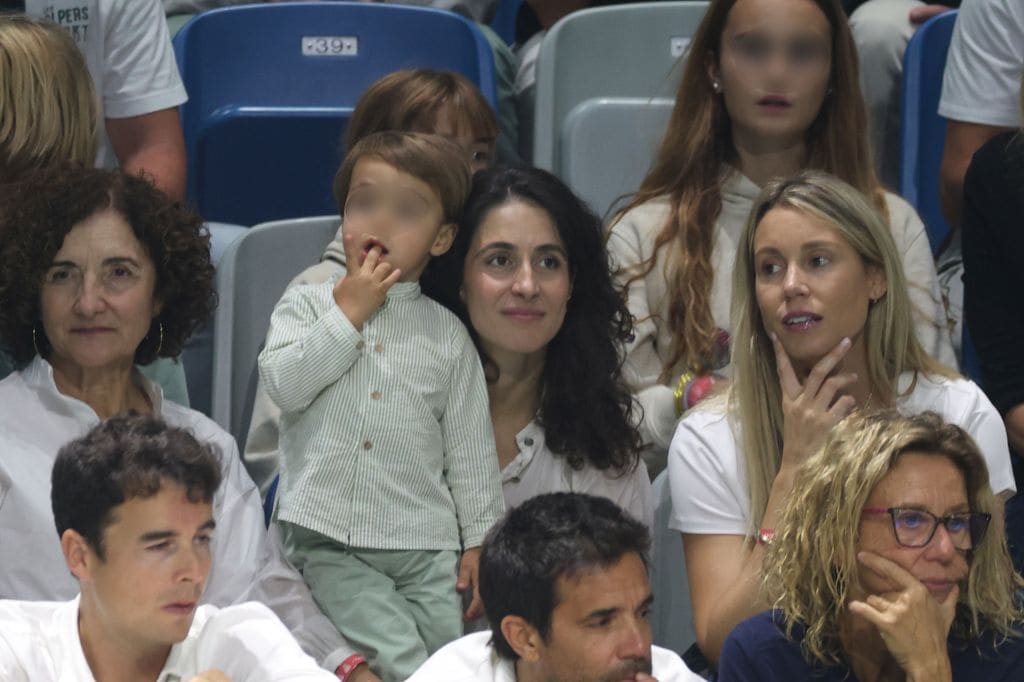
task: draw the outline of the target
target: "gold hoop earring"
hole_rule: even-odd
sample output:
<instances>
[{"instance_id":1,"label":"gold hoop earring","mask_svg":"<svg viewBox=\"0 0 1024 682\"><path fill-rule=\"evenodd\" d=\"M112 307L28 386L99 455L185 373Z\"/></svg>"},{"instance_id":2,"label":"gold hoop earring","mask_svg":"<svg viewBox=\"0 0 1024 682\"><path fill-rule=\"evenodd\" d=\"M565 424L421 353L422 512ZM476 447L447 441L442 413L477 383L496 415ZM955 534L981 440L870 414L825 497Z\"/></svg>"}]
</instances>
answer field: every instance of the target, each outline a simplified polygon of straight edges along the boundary
<instances>
[{"instance_id":1,"label":"gold hoop earring","mask_svg":"<svg viewBox=\"0 0 1024 682\"><path fill-rule=\"evenodd\" d=\"M158 357L162 347L164 336L164 332L163 328L162 321L158 321L158 328L159 332L158 345L154 353L154 355Z\"/></svg>"}]
</instances>

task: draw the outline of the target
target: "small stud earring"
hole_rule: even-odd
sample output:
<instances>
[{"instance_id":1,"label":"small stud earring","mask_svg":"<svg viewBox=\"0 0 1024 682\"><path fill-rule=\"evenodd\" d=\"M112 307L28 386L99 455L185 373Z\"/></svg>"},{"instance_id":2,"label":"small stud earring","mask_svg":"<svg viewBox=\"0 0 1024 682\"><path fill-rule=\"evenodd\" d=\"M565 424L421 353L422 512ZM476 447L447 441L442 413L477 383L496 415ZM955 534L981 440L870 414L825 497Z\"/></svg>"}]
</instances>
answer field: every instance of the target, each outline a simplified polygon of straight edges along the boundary
<instances>
[{"instance_id":1,"label":"small stud earring","mask_svg":"<svg viewBox=\"0 0 1024 682\"><path fill-rule=\"evenodd\" d=\"M715 93L720 93L721 91L721 84L718 80L713 80L712 83L712 88Z\"/></svg>"}]
</instances>

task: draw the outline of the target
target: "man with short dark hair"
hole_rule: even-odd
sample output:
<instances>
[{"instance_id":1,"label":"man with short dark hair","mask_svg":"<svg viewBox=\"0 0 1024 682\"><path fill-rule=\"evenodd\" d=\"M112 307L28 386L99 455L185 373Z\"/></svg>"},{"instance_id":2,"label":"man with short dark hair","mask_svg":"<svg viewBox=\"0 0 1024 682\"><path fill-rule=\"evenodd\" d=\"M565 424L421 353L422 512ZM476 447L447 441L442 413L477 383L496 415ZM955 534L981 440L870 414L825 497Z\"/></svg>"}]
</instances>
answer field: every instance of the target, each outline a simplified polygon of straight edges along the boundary
<instances>
[{"instance_id":1,"label":"man with short dark hair","mask_svg":"<svg viewBox=\"0 0 1024 682\"><path fill-rule=\"evenodd\" d=\"M210 446L199 443L187 430L170 427L155 417L130 413L109 419L61 449L53 466L51 503L65 560L80 584L81 596L69 602L0 601L0 678L6 682L81 681L85 682L225 680L258 682L332 680L336 679L304 654L281 622L263 604L247 603L220 609L210 605L197 606L212 564L210 547L214 526L212 500L221 481L220 464Z\"/></svg>"},{"instance_id":2,"label":"man with short dark hair","mask_svg":"<svg viewBox=\"0 0 1024 682\"><path fill-rule=\"evenodd\" d=\"M480 592L492 631L468 635L441 649L410 678L409 682L588 682L635 681L686 682L700 680L673 652L652 646L648 616L653 601L647 575L648 530L605 498L572 493L557 493L534 497L511 511L489 532L482 547L479 568Z\"/></svg>"}]
</instances>

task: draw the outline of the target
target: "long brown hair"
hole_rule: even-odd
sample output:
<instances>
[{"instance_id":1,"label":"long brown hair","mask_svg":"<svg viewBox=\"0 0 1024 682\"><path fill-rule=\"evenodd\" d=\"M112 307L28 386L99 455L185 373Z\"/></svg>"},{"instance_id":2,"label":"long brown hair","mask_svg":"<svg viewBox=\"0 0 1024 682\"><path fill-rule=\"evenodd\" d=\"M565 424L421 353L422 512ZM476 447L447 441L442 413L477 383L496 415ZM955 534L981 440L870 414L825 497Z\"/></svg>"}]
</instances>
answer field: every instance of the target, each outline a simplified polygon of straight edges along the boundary
<instances>
[{"instance_id":1,"label":"long brown hair","mask_svg":"<svg viewBox=\"0 0 1024 682\"><path fill-rule=\"evenodd\" d=\"M691 44L667 130L653 162L640 187L621 214L657 197L666 196L670 203L670 217L656 239L654 254L634 272L628 272L627 287L653 270L659 250L674 245L678 251L670 267L668 323L674 337L664 375L680 362L697 372L714 356L717 332L709 302L714 274L711 262L715 227L722 205L721 185L728 171L726 164L736 161L730 119L720 96L713 91L706 70L707 60L719 58L722 33L735 0L712 0ZM805 167L830 172L870 197L883 213L887 214L882 190L875 172L868 142L868 117L860 89L856 50L844 13L837 0L812 0L826 17L832 29L830 79L830 90L807 134L808 159Z\"/></svg>"}]
</instances>

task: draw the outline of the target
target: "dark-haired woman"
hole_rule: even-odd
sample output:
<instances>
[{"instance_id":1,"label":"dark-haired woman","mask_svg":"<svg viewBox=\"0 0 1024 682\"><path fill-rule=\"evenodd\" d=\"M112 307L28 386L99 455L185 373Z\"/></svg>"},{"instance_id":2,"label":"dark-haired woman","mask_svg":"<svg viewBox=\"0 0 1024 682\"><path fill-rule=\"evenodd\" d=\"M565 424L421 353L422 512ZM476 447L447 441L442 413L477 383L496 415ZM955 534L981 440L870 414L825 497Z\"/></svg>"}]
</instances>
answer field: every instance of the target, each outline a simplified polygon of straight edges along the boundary
<instances>
[{"instance_id":1,"label":"dark-haired woman","mask_svg":"<svg viewBox=\"0 0 1024 682\"><path fill-rule=\"evenodd\" d=\"M633 422L630 396L620 377L618 347L631 331L630 317L612 281L602 240L600 220L556 177L538 169L499 166L476 174L456 240L446 263L438 262L425 281L425 289L455 311L469 327L485 365L492 423L494 427L506 503L512 507L537 494L558 491L584 492L610 498L638 519L652 525L651 489L646 468L639 458L639 438ZM452 279L439 282L443 272Z\"/></svg>"}]
</instances>

